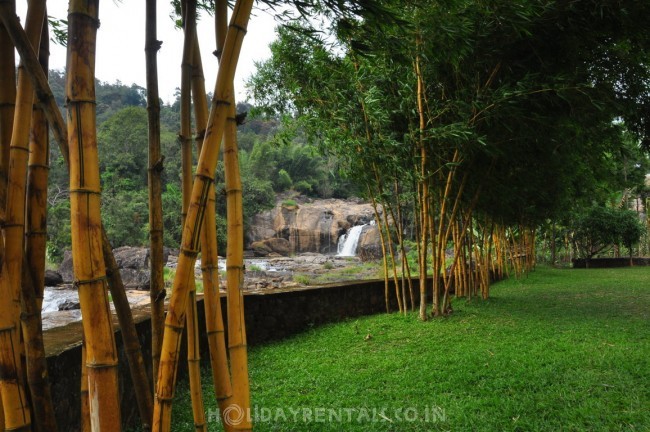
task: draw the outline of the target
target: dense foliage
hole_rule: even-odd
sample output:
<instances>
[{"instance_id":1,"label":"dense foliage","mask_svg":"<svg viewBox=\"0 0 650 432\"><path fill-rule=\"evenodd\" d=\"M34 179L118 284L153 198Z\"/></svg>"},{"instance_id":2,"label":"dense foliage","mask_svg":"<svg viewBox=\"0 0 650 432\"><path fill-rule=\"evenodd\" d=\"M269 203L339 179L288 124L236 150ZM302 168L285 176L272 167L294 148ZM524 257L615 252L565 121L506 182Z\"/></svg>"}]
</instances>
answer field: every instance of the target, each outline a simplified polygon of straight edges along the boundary
<instances>
[{"instance_id":1,"label":"dense foliage","mask_svg":"<svg viewBox=\"0 0 650 432\"><path fill-rule=\"evenodd\" d=\"M114 247L127 245L140 246L148 244L147 145L147 115L144 89L136 85L127 86L118 82L113 84L96 81L97 96L98 140L102 188L102 217L108 234ZM354 190L348 189L337 178L333 160L321 155L315 147L299 139L287 139L280 120L274 117L249 115L244 124L239 127L240 159L243 186L244 210L247 225L253 215L275 205L276 193L294 190L316 197L346 196ZM178 99L161 107L161 144L164 157L163 183L164 231L165 245L176 248L180 243L181 229L180 145L177 138L180 121L180 103ZM49 197L49 252L52 259L59 260L64 250L70 247L70 215L67 172L57 147L51 149L51 179ZM218 213L217 220L220 250L225 250L225 200L217 198ZM63 105L64 77L62 72L52 71L50 77L50 83L58 103ZM217 167L217 192L222 198L225 190L223 164ZM237 107L240 112L252 111L253 106L241 104Z\"/></svg>"}]
</instances>

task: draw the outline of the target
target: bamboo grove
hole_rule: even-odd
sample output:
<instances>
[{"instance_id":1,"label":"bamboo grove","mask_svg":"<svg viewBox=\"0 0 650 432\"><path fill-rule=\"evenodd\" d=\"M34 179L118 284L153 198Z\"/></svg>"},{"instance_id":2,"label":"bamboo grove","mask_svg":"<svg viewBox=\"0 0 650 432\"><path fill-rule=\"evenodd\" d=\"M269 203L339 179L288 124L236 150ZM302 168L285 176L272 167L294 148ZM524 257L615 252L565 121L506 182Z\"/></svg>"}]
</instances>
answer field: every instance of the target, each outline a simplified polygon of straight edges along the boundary
<instances>
[{"instance_id":1,"label":"bamboo grove","mask_svg":"<svg viewBox=\"0 0 650 432\"><path fill-rule=\"evenodd\" d=\"M163 162L160 152L156 53L161 44L156 39L156 1L147 1L147 34L146 47L150 134L150 215L152 270L151 287L154 388L148 381L140 346L120 275L99 214L100 185L94 110L95 43L99 20L99 2L70 1L68 19L67 116L65 124L47 84L48 26L45 1L30 1L24 30L20 25L12 1L0 2L1 73L0 130L2 149L0 167L3 233L0 280L2 284L2 308L0 393L2 402L0 430L57 430L47 375L40 314L44 287L47 181L49 146L47 128L48 121L69 168L74 272L82 310L84 337L82 365L80 426L82 430L121 430L117 354L109 304L109 290L118 316L144 430L170 431L171 402L174 392L180 336L187 325L189 343L188 360L197 430L206 430L204 408L201 400L196 305L193 276L193 264L200 250L206 297L206 317L215 387L222 415L231 404L244 411L249 405L243 301L240 289L243 265L241 199L238 166L228 168L228 208L231 228L228 252L228 299L229 343L226 347L218 286L213 177L222 137L226 136L226 164L237 164L232 81L253 2L237 2L228 27L226 2L221 2L217 13L218 47L224 59L215 87L215 97L209 117L195 27L196 1L183 2L185 47L182 62L183 122L179 125L183 156L184 224L184 247L164 324L164 292L162 285L162 239L159 177ZM193 188L190 107L192 94L194 99L198 164ZM227 430L251 430L250 421L224 422ZM20 54L20 66L16 75L14 49Z\"/></svg>"},{"instance_id":2,"label":"bamboo grove","mask_svg":"<svg viewBox=\"0 0 650 432\"><path fill-rule=\"evenodd\" d=\"M590 196L595 181L584 176L584 172L606 172L598 155L619 149L624 138L621 125L611 120L621 117L641 142L646 135L638 116L637 103L648 98L641 85L634 94L619 94L617 84L603 78L615 75L630 88L649 73L634 66L639 58L622 58L616 54L617 43L643 47L648 44L635 19L647 12L643 7L634 14L582 4L565 5L561 2L429 2L406 3L394 11L396 19L379 25L365 21L338 20L331 29L315 28L310 21L278 30L278 39L271 45L272 55L248 82L256 101L266 112L283 114L339 161L341 171L362 185L375 206L384 252L387 310L390 297L400 311L418 309L422 320L452 312L451 296L488 298L491 280L509 275L521 276L535 267L538 228L574 206L576 185ZM433 276L430 280L420 279L418 303L410 277L416 274ZM395 279L396 292L388 293L389 279ZM591 46L598 41L590 50L565 48Z\"/></svg>"}]
</instances>

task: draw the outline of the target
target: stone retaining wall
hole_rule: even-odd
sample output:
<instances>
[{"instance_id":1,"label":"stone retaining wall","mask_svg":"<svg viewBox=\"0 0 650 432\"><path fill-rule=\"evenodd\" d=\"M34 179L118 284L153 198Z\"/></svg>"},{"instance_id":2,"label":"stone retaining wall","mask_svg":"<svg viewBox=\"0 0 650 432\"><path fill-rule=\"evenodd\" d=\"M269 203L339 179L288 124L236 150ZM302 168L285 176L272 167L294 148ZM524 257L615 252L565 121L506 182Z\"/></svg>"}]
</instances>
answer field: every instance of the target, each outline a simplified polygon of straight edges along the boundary
<instances>
[{"instance_id":1,"label":"stone retaining wall","mask_svg":"<svg viewBox=\"0 0 650 432\"><path fill-rule=\"evenodd\" d=\"M588 260L584 259L573 259L573 268L613 268L618 267L641 266L650 266L650 258L638 257L633 257L631 263L629 256L624 258L593 258Z\"/></svg>"},{"instance_id":2,"label":"stone retaining wall","mask_svg":"<svg viewBox=\"0 0 650 432\"><path fill-rule=\"evenodd\" d=\"M311 287L283 291L251 292L245 294L245 315L248 344L255 345L293 335L318 325L348 318L385 312L384 281L377 280L342 284L325 287ZM44 335L49 372L59 430L74 432L79 430L80 405L79 400L81 349L81 323L77 322L46 331ZM119 352L119 377L123 425L137 425L139 421L135 396L131 384L119 328L116 332L116 341ZM150 376L151 342L150 321L147 308L134 310L134 318ZM203 362L208 359L203 302L199 299L199 319ZM180 362L179 379L186 377L186 362ZM419 301L419 283L414 280L414 293L417 305ZM396 300L391 303L391 310L397 310ZM394 286L391 282L390 291L394 294ZM222 301L225 316L225 297ZM184 340L182 350L186 352ZM181 358L186 358L186 354L181 354Z\"/></svg>"}]
</instances>

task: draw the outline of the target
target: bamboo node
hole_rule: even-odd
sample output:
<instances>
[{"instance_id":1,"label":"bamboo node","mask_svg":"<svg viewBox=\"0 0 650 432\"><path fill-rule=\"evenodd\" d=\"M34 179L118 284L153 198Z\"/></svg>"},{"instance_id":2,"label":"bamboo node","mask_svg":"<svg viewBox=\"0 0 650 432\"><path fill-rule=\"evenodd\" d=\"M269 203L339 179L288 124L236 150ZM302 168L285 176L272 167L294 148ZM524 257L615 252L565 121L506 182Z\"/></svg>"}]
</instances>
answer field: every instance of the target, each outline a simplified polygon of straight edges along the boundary
<instances>
[{"instance_id":1,"label":"bamboo node","mask_svg":"<svg viewBox=\"0 0 650 432\"><path fill-rule=\"evenodd\" d=\"M237 266L239 265L231 265L226 267L226 270L240 270L245 271L245 265Z\"/></svg>"},{"instance_id":2,"label":"bamboo node","mask_svg":"<svg viewBox=\"0 0 650 432\"><path fill-rule=\"evenodd\" d=\"M15 145L10 147L11 151L21 150L21 151L29 153L29 148L27 147Z\"/></svg>"},{"instance_id":3,"label":"bamboo node","mask_svg":"<svg viewBox=\"0 0 650 432\"><path fill-rule=\"evenodd\" d=\"M97 105L96 100L92 99L75 98L73 99L68 97L67 99L66 97L66 106L68 106L71 104L80 104L85 103Z\"/></svg>"},{"instance_id":4,"label":"bamboo node","mask_svg":"<svg viewBox=\"0 0 650 432\"><path fill-rule=\"evenodd\" d=\"M245 35L247 32L247 28L246 28L235 23L233 23L228 27L233 28L234 28L244 33Z\"/></svg>"},{"instance_id":5,"label":"bamboo node","mask_svg":"<svg viewBox=\"0 0 650 432\"><path fill-rule=\"evenodd\" d=\"M178 334L182 333L182 332L184 329L184 325L177 325L166 323L165 324L165 328L168 328L172 331ZM182 320L183 319L179 320L182 321Z\"/></svg>"},{"instance_id":6,"label":"bamboo node","mask_svg":"<svg viewBox=\"0 0 650 432\"><path fill-rule=\"evenodd\" d=\"M8 326L10 327L6 327L0 328L0 333L4 333L6 332L13 331L15 328L15 326Z\"/></svg>"},{"instance_id":7,"label":"bamboo node","mask_svg":"<svg viewBox=\"0 0 650 432\"><path fill-rule=\"evenodd\" d=\"M155 41L148 42L145 46L145 51L158 51L161 47L163 43L162 41L158 40L153 40Z\"/></svg>"},{"instance_id":8,"label":"bamboo node","mask_svg":"<svg viewBox=\"0 0 650 432\"><path fill-rule=\"evenodd\" d=\"M225 333L225 330L209 330L211 331L206 331L206 335L210 336L212 335L216 335Z\"/></svg>"},{"instance_id":9,"label":"bamboo node","mask_svg":"<svg viewBox=\"0 0 650 432\"><path fill-rule=\"evenodd\" d=\"M50 168L50 166L45 164L38 164L32 163L34 164L29 164L28 167L30 169L34 169L39 168L47 170L51 169Z\"/></svg>"},{"instance_id":10,"label":"bamboo node","mask_svg":"<svg viewBox=\"0 0 650 432\"><path fill-rule=\"evenodd\" d=\"M20 227L24 227L24 224L20 223L12 223L6 222L2 224L2 228Z\"/></svg>"},{"instance_id":11,"label":"bamboo node","mask_svg":"<svg viewBox=\"0 0 650 432\"><path fill-rule=\"evenodd\" d=\"M218 270L218 265L213 264L209 265L201 266L201 271L207 271Z\"/></svg>"},{"instance_id":12,"label":"bamboo node","mask_svg":"<svg viewBox=\"0 0 650 432\"><path fill-rule=\"evenodd\" d=\"M198 256L199 250L187 249L183 248L180 252L184 255L191 258L195 258Z\"/></svg>"},{"instance_id":13,"label":"bamboo node","mask_svg":"<svg viewBox=\"0 0 650 432\"><path fill-rule=\"evenodd\" d=\"M73 193L81 194L94 195L101 195L100 191L93 190L85 188L76 188L72 189L72 187L69 192L72 194Z\"/></svg>"},{"instance_id":14,"label":"bamboo node","mask_svg":"<svg viewBox=\"0 0 650 432\"><path fill-rule=\"evenodd\" d=\"M92 284L99 282L105 282L107 281L107 277L105 275L100 277L91 279L84 280L80 280L78 279L73 282L73 287L77 288L81 285L85 285Z\"/></svg>"},{"instance_id":15,"label":"bamboo node","mask_svg":"<svg viewBox=\"0 0 650 432\"><path fill-rule=\"evenodd\" d=\"M68 15L68 20L70 20L70 17L78 17L83 18L91 22L95 27L97 30L100 26L100 20L94 16L91 15L83 12L78 12L74 11L76 12L69 12Z\"/></svg>"},{"instance_id":16,"label":"bamboo node","mask_svg":"<svg viewBox=\"0 0 650 432\"><path fill-rule=\"evenodd\" d=\"M159 291L154 300L156 303L165 299L166 295L166 291L167 290L163 289Z\"/></svg>"},{"instance_id":17,"label":"bamboo node","mask_svg":"<svg viewBox=\"0 0 650 432\"><path fill-rule=\"evenodd\" d=\"M204 174L198 173L193 177L202 179L208 182L213 182L214 180L215 179L211 176Z\"/></svg>"},{"instance_id":18,"label":"bamboo node","mask_svg":"<svg viewBox=\"0 0 650 432\"><path fill-rule=\"evenodd\" d=\"M212 102L216 105L223 105L230 106L230 101L225 99L218 99L215 97Z\"/></svg>"},{"instance_id":19,"label":"bamboo node","mask_svg":"<svg viewBox=\"0 0 650 432\"><path fill-rule=\"evenodd\" d=\"M86 363L86 368L95 369L108 369L117 367L118 363L117 361L113 361L115 362L99 363Z\"/></svg>"},{"instance_id":20,"label":"bamboo node","mask_svg":"<svg viewBox=\"0 0 650 432\"><path fill-rule=\"evenodd\" d=\"M173 396L162 396L156 395L156 400L162 402L172 402L174 398Z\"/></svg>"},{"instance_id":21,"label":"bamboo node","mask_svg":"<svg viewBox=\"0 0 650 432\"><path fill-rule=\"evenodd\" d=\"M31 230L27 232L25 234L27 237L47 235L47 231L45 230Z\"/></svg>"},{"instance_id":22,"label":"bamboo node","mask_svg":"<svg viewBox=\"0 0 650 432\"><path fill-rule=\"evenodd\" d=\"M156 172L161 172L164 168L163 164L165 159L165 155L161 155L161 157L152 165L148 168L149 171Z\"/></svg>"}]
</instances>

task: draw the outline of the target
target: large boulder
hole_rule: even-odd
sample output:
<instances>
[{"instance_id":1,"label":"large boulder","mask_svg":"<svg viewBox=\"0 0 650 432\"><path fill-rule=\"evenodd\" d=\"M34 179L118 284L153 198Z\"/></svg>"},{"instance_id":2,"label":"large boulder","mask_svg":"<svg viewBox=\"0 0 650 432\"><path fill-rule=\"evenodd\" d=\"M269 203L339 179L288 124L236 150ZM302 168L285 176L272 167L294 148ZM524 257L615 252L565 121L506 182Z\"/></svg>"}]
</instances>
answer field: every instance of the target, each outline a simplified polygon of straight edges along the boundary
<instances>
[{"instance_id":1,"label":"large boulder","mask_svg":"<svg viewBox=\"0 0 650 432\"><path fill-rule=\"evenodd\" d=\"M261 213L255 216L247 233L247 240L249 247L254 250L256 255L261 256L265 249L259 242L263 242L270 250L285 256L290 254L303 253L336 253L339 237L345 233L352 226L367 223L374 219L374 211L371 204L364 203L357 199L344 200L338 199L326 199L309 201L294 197L297 205L286 205L280 200L273 209ZM277 241L280 239L286 240L288 244L288 251L280 250L277 246L285 246ZM268 241L276 242L273 246L269 245Z\"/></svg>"},{"instance_id":2,"label":"large boulder","mask_svg":"<svg viewBox=\"0 0 650 432\"><path fill-rule=\"evenodd\" d=\"M381 245L381 239L379 229L377 225L366 225L363 229L359 238L359 242L357 248L357 254L363 262L377 260L383 258L383 251Z\"/></svg>"},{"instance_id":3,"label":"large boulder","mask_svg":"<svg viewBox=\"0 0 650 432\"><path fill-rule=\"evenodd\" d=\"M150 283L150 257L148 248L124 246L114 249L113 253L121 275L122 281L126 289L148 290ZM65 251L63 260L59 267L58 272L62 275L63 282L68 283L74 282L74 277L72 261L72 255L70 251ZM163 254L163 262L167 262L170 253L170 249L165 248Z\"/></svg>"},{"instance_id":4,"label":"large boulder","mask_svg":"<svg viewBox=\"0 0 650 432\"><path fill-rule=\"evenodd\" d=\"M62 275L58 272L51 270L47 269L44 274L44 278L45 286L54 287L52 286L57 286L63 284L63 279Z\"/></svg>"},{"instance_id":5,"label":"large boulder","mask_svg":"<svg viewBox=\"0 0 650 432\"><path fill-rule=\"evenodd\" d=\"M65 250L63 259L59 266L58 271L62 278L64 283L72 283L74 280L74 275L72 258L72 254L70 250Z\"/></svg>"}]
</instances>

